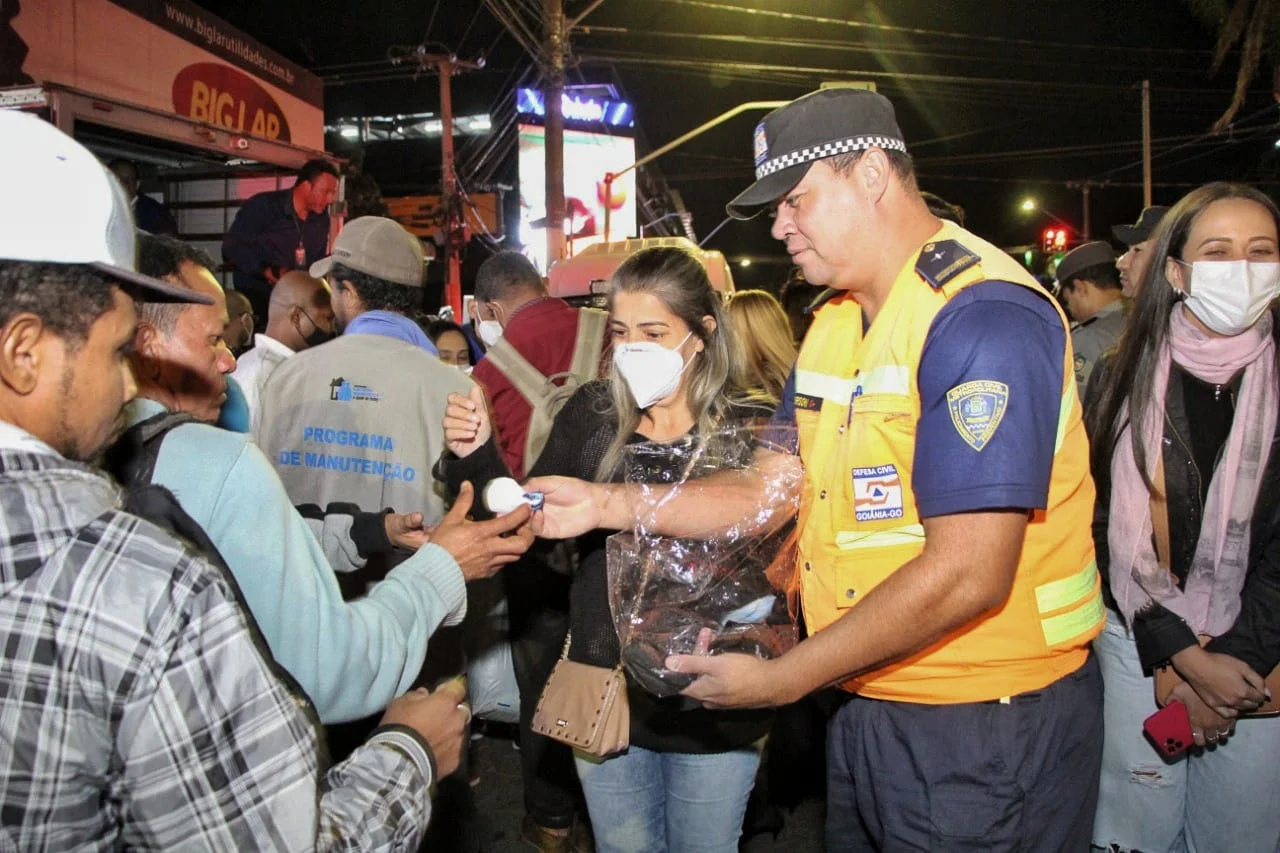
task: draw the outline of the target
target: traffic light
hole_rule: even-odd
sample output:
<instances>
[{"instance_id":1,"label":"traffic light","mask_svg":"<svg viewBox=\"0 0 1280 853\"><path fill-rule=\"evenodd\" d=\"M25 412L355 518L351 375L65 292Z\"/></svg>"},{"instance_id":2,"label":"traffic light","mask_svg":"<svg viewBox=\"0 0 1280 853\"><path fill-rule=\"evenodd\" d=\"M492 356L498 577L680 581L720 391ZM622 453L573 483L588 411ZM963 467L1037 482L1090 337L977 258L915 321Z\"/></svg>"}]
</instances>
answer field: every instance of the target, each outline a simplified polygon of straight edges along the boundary
<instances>
[{"instance_id":1,"label":"traffic light","mask_svg":"<svg viewBox=\"0 0 1280 853\"><path fill-rule=\"evenodd\" d=\"M1045 254L1052 254L1065 251L1067 242L1067 230L1064 228L1048 228L1044 230L1042 237L1042 248Z\"/></svg>"}]
</instances>

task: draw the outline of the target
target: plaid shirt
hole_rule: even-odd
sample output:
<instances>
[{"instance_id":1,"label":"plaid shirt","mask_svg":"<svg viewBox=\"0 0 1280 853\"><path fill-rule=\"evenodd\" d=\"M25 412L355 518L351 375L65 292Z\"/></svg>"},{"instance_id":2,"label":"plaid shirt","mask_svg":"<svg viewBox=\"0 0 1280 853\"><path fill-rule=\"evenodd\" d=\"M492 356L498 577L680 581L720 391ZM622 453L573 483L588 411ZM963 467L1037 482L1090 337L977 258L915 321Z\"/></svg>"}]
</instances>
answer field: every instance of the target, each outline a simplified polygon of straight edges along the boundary
<instances>
[{"instance_id":1,"label":"plaid shirt","mask_svg":"<svg viewBox=\"0 0 1280 853\"><path fill-rule=\"evenodd\" d=\"M210 850L416 850L429 815L429 762L417 741L395 730L380 734L321 778L316 731L303 707L273 675L222 573L155 526L120 511L120 494L103 475L55 455L0 448L0 798L0 850L80 850L155 849Z\"/></svg>"}]
</instances>

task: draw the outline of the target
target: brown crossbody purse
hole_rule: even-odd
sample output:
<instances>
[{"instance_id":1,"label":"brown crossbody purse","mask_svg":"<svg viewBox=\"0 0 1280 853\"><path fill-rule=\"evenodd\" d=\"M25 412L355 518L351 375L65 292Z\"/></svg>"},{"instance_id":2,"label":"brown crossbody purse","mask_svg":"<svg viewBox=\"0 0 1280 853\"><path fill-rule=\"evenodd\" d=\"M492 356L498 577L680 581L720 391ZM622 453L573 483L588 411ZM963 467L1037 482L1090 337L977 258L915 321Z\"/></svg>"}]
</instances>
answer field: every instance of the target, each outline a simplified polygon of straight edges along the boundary
<instances>
[{"instance_id":1,"label":"brown crossbody purse","mask_svg":"<svg viewBox=\"0 0 1280 853\"><path fill-rule=\"evenodd\" d=\"M1163 461L1158 459L1153 483L1155 487L1150 500L1150 507L1158 566L1167 570L1171 568L1171 546ZM1184 681L1171 664L1167 664L1154 670L1154 692L1157 705L1163 707L1170 701L1171 695L1176 686ZM1280 715L1280 666L1276 666L1265 679L1266 686L1270 690L1272 698L1256 710L1243 716L1267 716ZM1199 635L1200 645L1204 645L1212 638L1205 635Z\"/></svg>"},{"instance_id":2,"label":"brown crossbody purse","mask_svg":"<svg viewBox=\"0 0 1280 853\"><path fill-rule=\"evenodd\" d=\"M603 757L625 750L629 745L629 708L622 664L610 669L571 661L567 658L571 641L571 632L566 639L561 658L556 664L541 694L531 725L533 731L569 745L575 749L593 756Z\"/></svg>"}]
</instances>

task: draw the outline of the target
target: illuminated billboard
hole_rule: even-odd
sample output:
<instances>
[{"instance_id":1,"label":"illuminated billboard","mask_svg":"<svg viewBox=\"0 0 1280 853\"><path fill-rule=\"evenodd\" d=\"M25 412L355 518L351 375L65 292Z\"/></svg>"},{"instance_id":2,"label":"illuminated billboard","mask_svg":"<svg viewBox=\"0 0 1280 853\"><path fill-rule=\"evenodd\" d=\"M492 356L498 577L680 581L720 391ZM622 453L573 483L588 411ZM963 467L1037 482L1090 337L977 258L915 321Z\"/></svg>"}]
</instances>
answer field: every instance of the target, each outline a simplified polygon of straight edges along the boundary
<instances>
[{"instance_id":1,"label":"illuminated billboard","mask_svg":"<svg viewBox=\"0 0 1280 853\"><path fill-rule=\"evenodd\" d=\"M635 171L629 171L612 184L610 197L606 198L605 173L621 171L635 162L635 142L627 137L567 129L564 133L564 170L566 256L571 256L587 246L606 241L603 232L605 203L611 204L609 240L619 240L634 236L637 222ZM519 127L518 167L519 171L520 211L519 239L528 255L542 272L546 272L545 203L545 132L542 126L521 123Z\"/></svg>"}]
</instances>

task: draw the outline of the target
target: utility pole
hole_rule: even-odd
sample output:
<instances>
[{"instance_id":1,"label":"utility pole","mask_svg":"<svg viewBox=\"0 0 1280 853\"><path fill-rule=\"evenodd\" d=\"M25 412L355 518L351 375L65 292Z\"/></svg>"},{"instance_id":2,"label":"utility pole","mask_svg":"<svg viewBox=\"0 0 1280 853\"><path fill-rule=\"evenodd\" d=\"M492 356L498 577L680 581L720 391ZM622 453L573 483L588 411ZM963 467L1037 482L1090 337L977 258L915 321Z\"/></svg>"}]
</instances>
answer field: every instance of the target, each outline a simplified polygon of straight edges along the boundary
<instances>
[{"instance_id":1,"label":"utility pole","mask_svg":"<svg viewBox=\"0 0 1280 853\"><path fill-rule=\"evenodd\" d=\"M1091 226L1090 197L1091 185L1089 182L1085 182L1082 187L1083 201L1083 240L1087 242L1091 237Z\"/></svg>"},{"instance_id":2,"label":"utility pole","mask_svg":"<svg viewBox=\"0 0 1280 853\"><path fill-rule=\"evenodd\" d=\"M545 113L545 179L547 262L548 268L564 256L565 245L564 144L564 122L562 102L564 92L567 36L562 0L543 0L545 45L547 65L544 71L546 80L544 93Z\"/></svg>"},{"instance_id":3,"label":"utility pole","mask_svg":"<svg viewBox=\"0 0 1280 853\"><path fill-rule=\"evenodd\" d=\"M1142 128L1143 150L1143 175L1144 209L1152 205L1152 161L1150 115L1150 80L1144 80L1142 84Z\"/></svg>"},{"instance_id":4,"label":"utility pole","mask_svg":"<svg viewBox=\"0 0 1280 853\"><path fill-rule=\"evenodd\" d=\"M440 85L442 148L442 188L441 207L444 214L445 289L444 302L453 308L455 320L462 322L461 254L468 238L458 186L453 144L453 113L451 95L451 77L463 70L478 70L484 67L483 57L474 61L460 60L455 56L444 54L430 54L420 50L416 57L421 66L433 68L439 77Z\"/></svg>"}]
</instances>

